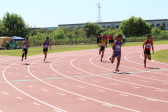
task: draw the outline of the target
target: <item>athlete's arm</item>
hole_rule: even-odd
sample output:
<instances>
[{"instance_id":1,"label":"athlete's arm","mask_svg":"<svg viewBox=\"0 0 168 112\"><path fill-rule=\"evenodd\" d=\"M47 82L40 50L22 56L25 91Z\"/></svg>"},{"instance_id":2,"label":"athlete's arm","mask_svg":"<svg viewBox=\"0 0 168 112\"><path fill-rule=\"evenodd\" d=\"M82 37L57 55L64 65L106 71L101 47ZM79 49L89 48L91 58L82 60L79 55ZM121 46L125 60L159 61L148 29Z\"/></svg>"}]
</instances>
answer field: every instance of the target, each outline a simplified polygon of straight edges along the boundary
<instances>
[{"instance_id":1,"label":"athlete's arm","mask_svg":"<svg viewBox=\"0 0 168 112\"><path fill-rule=\"evenodd\" d=\"M115 49L116 43L115 41L112 47L112 48L114 51L115 53Z\"/></svg>"},{"instance_id":2,"label":"athlete's arm","mask_svg":"<svg viewBox=\"0 0 168 112\"><path fill-rule=\"evenodd\" d=\"M146 41L144 41L143 46L143 50L144 52L144 47L146 43Z\"/></svg>"},{"instance_id":3,"label":"athlete's arm","mask_svg":"<svg viewBox=\"0 0 168 112\"><path fill-rule=\"evenodd\" d=\"M42 48L44 48L44 41L42 44Z\"/></svg>"},{"instance_id":4,"label":"athlete's arm","mask_svg":"<svg viewBox=\"0 0 168 112\"><path fill-rule=\"evenodd\" d=\"M107 39L106 41L106 49L107 47Z\"/></svg>"},{"instance_id":5,"label":"athlete's arm","mask_svg":"<svg viewBox=\"0 0 168 112\"><path fill-rule=\"evenodd\" d=\"M154 55L154 52L153 41L152 42L152 49Z\"/></svg>"},{"instance_id":6,"label":"athlete's arm","mask_svg":"<svg viewBox=\"0 0 168 112\"><path fill-rule=\"evenodd\" d=\"M51 43L49 43L50 49L51 51Z\"/></svg>"}]
</instances>

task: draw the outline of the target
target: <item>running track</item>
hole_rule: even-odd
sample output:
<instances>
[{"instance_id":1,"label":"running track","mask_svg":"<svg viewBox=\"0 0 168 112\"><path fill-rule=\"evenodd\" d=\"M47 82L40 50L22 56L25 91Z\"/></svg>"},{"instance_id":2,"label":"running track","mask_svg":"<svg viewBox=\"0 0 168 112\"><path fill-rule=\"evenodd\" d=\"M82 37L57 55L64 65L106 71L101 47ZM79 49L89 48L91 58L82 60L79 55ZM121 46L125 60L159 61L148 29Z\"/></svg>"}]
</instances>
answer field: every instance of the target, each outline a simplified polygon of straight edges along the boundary
<instances>
[{"instance_id":1,"label":"running track","mask_svg":"<svg viewBox=\"0 0 168 112\"><path fill-rule=\"evenodd\" d=\"M122 56L120 68L120 72L116 74L112 72L115 70L116 64L112 64L108 61L108 57L111 56L111 48L106 49L104 59L103 57L103 62L100 62L100 57L98 54L98 49L87 50L56 53L49 54L46 62L43 62L43 55L29 56L27 60L22 62L20 61L21 57L0 56L0 112L168 112L168 64L154 61L147 61L147 68L145 69L143 65L143 58L141 57L142 51L142 47L135 46L137 47L122 47ZM155 45L155 50L167 49L168 45Z\"/></svg>"}]
</instances>

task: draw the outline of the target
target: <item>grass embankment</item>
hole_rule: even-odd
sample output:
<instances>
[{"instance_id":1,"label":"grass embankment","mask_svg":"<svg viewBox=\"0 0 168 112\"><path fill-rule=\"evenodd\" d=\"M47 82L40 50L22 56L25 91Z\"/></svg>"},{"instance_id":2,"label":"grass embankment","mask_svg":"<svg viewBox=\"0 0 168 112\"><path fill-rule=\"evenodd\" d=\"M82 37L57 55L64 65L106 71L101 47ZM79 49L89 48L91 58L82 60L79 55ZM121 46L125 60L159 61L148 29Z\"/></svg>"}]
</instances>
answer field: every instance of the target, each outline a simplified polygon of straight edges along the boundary
<instances>
[{"instance_id":1,"label":"grass embankment","mask_svg":"<svg viewBox=\"0 0 168 112\"><path fill-rule=\"evenodd\" d=\"M51 51L50 49L48 53L64 52L69 51L83 50L92 49L96 49L99 47L95 44L91 44L87 45L64 45L52 46L52 47ZM0 55L15 56L21 56L21 51L22 53L21 49L18 49L14 50L0 50ZM29 56L42 54L43 53L42 48L43 47L31 47L28 52L28 54ZM123 47L136 46L142 46L143 42L129 42L131 43L127 43L123 45ZM168 40L163 40L159 41L154 41L154 45L164 44L168 44ZM109 49L112 46L108 46Z\"/></svg>"},{"instance_id":2,"label":"grass embankment","mask_svg":"<svg viewBox=\"0 0 168 112\"><path fill-rule=\"evenodd\" d=\"M164 50L155 51L154 55L152 55L152 60L154 60L162 62L168 63L168 49Z\"/></svg>"}]
</instances>

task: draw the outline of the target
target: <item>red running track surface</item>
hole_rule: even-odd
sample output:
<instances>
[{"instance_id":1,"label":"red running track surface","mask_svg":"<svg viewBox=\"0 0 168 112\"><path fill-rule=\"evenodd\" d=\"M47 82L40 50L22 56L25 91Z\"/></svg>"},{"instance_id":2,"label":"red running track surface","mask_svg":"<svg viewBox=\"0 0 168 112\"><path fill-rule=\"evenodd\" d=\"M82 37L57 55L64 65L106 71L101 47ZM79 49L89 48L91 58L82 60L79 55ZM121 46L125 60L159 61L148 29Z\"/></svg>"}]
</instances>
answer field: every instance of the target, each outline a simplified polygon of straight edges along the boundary
<instances>
[{"instance_id":1,"label":"red running track surface","mask_svg":"<svg viewBox=\"0 0 168 112\"><path fill-rule=\"evenodd\" d=\"M102 62L100 62L100 57L98 54L98 49L87 50L55 53L48 54L47 60L43 62L43 55L29 56L27 60L22 62L20 57L0 56L0 112L167 112L168 108L168 64L151 60L153 61L147 61L147 68L144 68L143 63L143 59L141 56L142 52L142 47L136 46L132 47L122 47L122 55L120 69L120 73L113 73L116 66L116 59L114 64L111 64L108 59L111 55L111 48L107 48ZM155 45L155 50L167 49L168 45Z\"/></svg>"}]
</instances>

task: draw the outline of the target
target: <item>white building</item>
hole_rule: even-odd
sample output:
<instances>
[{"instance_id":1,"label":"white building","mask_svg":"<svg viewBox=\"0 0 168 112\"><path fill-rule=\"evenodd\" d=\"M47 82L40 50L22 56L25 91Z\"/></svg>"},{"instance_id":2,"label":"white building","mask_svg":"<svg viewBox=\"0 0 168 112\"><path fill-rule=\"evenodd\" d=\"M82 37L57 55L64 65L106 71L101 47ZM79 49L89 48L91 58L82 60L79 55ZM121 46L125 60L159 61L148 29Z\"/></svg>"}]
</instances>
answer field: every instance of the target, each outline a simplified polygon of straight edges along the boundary
<instances>
[{"instance_id":1,"label":"white building","mask_svg":"<svg viewBox=\"0 0 168 112\"><path fill-rule=\"evenodd\" d=\"M165 30L168 30L168 19L156 19L154 20L145 20L146 22L152 24L152 27L157 27L161 25L163 25ZM122 21L117 21L113 22L101 22L97 23L98 25L104 27L104 28L107 27L119 28L120 25ZM57 25L60 27L75 28L83 28L85 24L86 23L80 23L76 24L63 24Z\"/></svg>"}]
</instances>

